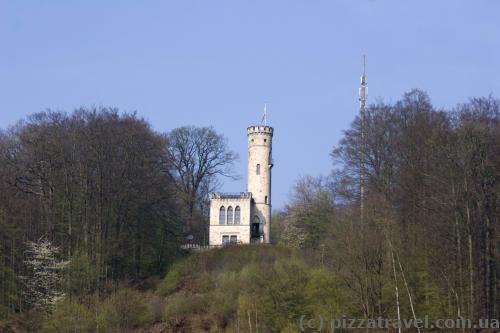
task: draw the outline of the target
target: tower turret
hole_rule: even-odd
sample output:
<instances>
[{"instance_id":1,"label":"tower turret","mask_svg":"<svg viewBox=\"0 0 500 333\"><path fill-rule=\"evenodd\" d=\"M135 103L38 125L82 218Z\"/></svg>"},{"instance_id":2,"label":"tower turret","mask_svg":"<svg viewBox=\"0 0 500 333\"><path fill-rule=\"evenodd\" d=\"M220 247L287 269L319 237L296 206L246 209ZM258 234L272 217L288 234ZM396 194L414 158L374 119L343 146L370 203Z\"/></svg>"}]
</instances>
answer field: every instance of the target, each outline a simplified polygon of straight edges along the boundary
<instances>
[{"instance_id":1,"label":"tower turret","mask_svg":"<svg viewBox=\"0 0 500 333\"><path fill-rule=\"evenodd\" d=\"M273 128L269 126L261 125L247 127L248 145L248 192L251 192L254 202L251 219L251 241L268 243L270 242L271 208L271 170L273 166L272 153L272 148Z\"/></svg>"}]
</instances>

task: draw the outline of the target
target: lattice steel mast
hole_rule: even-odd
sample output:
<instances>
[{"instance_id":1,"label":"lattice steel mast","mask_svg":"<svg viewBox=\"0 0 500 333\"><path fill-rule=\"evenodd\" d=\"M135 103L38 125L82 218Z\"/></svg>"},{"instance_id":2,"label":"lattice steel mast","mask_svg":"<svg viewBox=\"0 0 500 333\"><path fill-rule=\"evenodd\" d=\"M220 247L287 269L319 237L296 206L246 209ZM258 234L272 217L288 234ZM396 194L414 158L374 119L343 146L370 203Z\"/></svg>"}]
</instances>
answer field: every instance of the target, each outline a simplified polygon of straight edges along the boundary
<instances>
[{"instance_id":1,"label":"lattice steel mast","mask_svg":"<svg viewBox=\"0 0 500 333\"><path fill-rule=\"evenodd\" d=\"M360 80L359 96L360 108L360 134L361 138L360 143L360 172L359 176L360 190L360 218L362 223L364 220L364 210L365 188L365 153L366 146L365 129L366 123L365 116L366 118L365 112L367 92L366 70L365 61L365 57L363 54L363 67L362 74Z\"/></svg>"}]
</instances>

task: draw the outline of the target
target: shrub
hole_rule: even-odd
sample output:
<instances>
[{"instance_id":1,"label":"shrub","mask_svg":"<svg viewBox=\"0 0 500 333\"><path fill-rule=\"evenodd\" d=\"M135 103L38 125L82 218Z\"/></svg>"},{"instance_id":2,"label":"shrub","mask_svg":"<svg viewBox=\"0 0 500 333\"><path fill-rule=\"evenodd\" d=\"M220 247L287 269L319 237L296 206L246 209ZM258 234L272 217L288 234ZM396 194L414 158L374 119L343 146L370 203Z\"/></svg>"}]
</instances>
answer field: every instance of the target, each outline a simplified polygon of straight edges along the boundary
<instances>
[{"instance_id":1,"label":"shrub","mask_svg":"<svg viewBox=\"0 0 500 333\"><path fill-rule=\"evenodd\" d=\"M84 254L78 254L73 256L69 265L68 270L68 286L70 286L67 291L70 295L74 295L83 296L91 294L95 291L96 287L94 282L97 278L97 269L94 263L91 258Z\"/></svg>"},{"instance_id":2,"label":"shrub","mask_svg":"<svg viewBox=\"0 0 500 333\"><path fill-rule=\"evenodd\" d=\"M180 289L189 290L194 290L200 286L203 281L199 274L200 272L199 255L193 255L173 265L162 282L160 284L157 291L160 296L166 296Z\"/></svg>"},{"instance_id":3,"label":"shrub","mask_svg":"<svg viewBox=\"0 0 500 333\"><path fill-rule=\"evenodd\" d=\"M113 294L103 302L99 318L99 326L102 327L105 332L118 333L134 328L147 323L152 320L149 303L139 292L128 289L121 289Z\"/></svg>"},{"instance_id":4,"label":"shrub","mask_svg":"<svg viewBox=\"0 0 500 333\"><path fill-rule=\"evenodd\" d=\"M166 298L165 302L165 306L163 319L167 323L171 330L176 332L179 331L198 331L193 328L199 328L204 331L203 327L210 327L212 323L202 320L210 306L206 296L200 295L195 295L189 294L177 293Z\"/></svg>"},{"instance_id":5,"label":"shrub","mask_svg":"<svg viewBox=\"0 0 500 333\"><path fill-rule=\"evenodd\" d=\"M93 332L95 327L95 318L93 312L88 307L77 302L66 299L66 300L59 302L52 313L46 321L42 324L41 333L50 333L54 332L69 333L80 333Z\"/></svg>"},{"instance_id":6,"label":"shrub","mask_svg":"<svg viewBox=\"0 0 500 333\"><path fill-rule=\"evenodd\" d=\"M205 297L201 295L196 295L176 294L166 299L165 304L164 318L167 320L179 318L185 315L195 314L199 314L205 312L209 305Z\"/></svg>"}]
</instances>

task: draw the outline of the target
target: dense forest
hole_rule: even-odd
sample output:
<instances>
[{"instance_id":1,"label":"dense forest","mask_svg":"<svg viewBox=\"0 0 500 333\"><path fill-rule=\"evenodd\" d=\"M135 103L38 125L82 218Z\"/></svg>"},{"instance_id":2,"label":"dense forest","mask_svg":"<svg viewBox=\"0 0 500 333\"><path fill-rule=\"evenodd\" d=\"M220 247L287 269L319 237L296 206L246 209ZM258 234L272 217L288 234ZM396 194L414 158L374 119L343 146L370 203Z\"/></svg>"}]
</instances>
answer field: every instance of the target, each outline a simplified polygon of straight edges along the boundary
<instances>
[{"instance_id":1,"label":"dense forest","mask_svg":"<svg viewBox=\"0 0 500 333\"><path fill-rule=\"evenodd\" d=\"M233 246L196 254L183 252L180 246L188 237L205 244L208 224L208 193L216 189L224 178L231 179L237 155L228 148L227 139L212 128L183 127L159 134L142 118L110 108L80 109L70 113L50 111L36 113L0 133L0 332L297 332L299 316L374 318L460 318L500 318L500 101L492 96L474 98L449 110L436 109L425 92L413 90L394 103L378 102L367 107L362 141L360 118L356 118L338 143L331 142L332 171L329 175L303 177L294 184L287 207L273 212L272 246ZM365 188L362 213L360 209L360 162L364 160Z\"/></svg>"},{"instance_id":2,"label":"dense forest","mask_svg":"<svg viewBox=\"0 0 500 333\"><path fill-rule=\"evenodd\" d=\"M443 317L498 318L500 314L500 241L499 227L500 161L500 101L492 97L474 98L450 111L436 110L425 93L416 89L404 95L402 99L393 104L379 102L369 107L366 114L366 138L362 147L359 118L355 120L340 142L330 153L337 168L327 177L307 177L297 182L290 206L278 215L275 234L280 235L279 242L308 250L323 265L341 275L351 293L353 304L364 317L386 316L394 313L396 302L392 285L396 279L400 287L401 310ZM361 222L359 207L359 167L362 157L366 164L366 197L364 218Z\"/></svg>"}]
</instances>

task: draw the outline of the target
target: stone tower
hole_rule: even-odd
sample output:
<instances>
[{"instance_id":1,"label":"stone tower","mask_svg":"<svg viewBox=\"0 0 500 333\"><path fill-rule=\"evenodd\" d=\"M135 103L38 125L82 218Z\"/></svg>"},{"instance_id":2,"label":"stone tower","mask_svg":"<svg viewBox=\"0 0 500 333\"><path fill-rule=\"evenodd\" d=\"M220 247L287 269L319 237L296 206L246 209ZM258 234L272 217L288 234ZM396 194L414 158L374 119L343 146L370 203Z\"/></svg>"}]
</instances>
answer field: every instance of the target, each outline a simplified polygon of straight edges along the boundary
<instances>
[{"instance_id":1,"label":"stone tower","mask_svg":"<svg viewBox=\"0 0 500 333\"><path fill-rule=\"evenodd\" d=\"M248 187L247 191L251 193L253 201L251 215L251 226L250 230L251 236L251 242L258 243L270 243L271 217L271 171L273 166L272 153L272 149L273 127L263 125L247 127L248 147Z\"/></svg>"}]
</instances>

